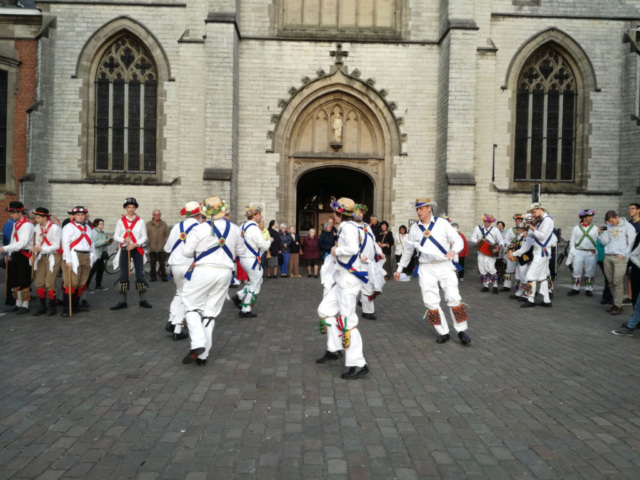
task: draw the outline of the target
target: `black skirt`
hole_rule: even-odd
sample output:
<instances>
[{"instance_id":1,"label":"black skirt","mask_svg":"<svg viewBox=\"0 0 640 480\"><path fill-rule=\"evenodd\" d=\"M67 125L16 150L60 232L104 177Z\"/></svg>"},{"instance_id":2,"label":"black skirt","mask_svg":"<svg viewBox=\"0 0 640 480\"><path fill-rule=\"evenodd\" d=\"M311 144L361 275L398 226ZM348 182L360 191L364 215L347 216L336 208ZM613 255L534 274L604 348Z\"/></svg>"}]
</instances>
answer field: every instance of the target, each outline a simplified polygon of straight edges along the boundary
<instances>
[{"instance_id":1,"label":"black skirt","mask_svg":"<svg viewBox=\"0 0 640 480\"><path fill-rule=\"evenodd\" d=\"M11 259L8 263L8 268L7 277L8 275L7 286L8 290L16 288L25 289L29 288L31 283L31 266L27 257L19 252L15 252L11 255Z\"/></svg>"}]
</instances>

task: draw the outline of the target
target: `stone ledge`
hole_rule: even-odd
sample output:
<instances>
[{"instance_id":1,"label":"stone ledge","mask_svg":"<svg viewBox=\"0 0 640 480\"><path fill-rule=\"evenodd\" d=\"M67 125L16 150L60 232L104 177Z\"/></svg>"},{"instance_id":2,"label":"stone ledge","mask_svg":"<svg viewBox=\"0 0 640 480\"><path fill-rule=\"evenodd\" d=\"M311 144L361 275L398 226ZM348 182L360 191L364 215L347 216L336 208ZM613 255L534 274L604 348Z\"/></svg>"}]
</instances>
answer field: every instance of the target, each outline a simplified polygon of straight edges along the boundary
<instances>
[{"instance_id":1,"label":"stone ledge","mask_svg":"<svg viewBox=\"0 0 640 480\"><path fill-rule=\"evenodd\" d=\"M383 156L378 156L367 154L340 153L324 152L298 152L291 155L292 158L299 158L303 159L310 158L333 159L340 159L363 160L383 160L386 158Z\"/></svg>"},{"instance_id":2,"label":"stone ledge","mask_svg":"<svg viewBox=\"0 0 640 480\"><path fill-rule=\"evenodd\" d=\"M118 176L94 178L90 177L82 179L49 179L47 183L54 184L83 184L106 185L124 185L147 186L172 186L176 184L181 180L179 176L168 182L163 182L151 177L144 180L139 176L126 177L125 175L118 175Z\"/></svg>"},{"instance_id":3,"label":"stone ledge","mask_svg":"<svg viewBox=\"0 0 640 480\"><path fill-rule=\"evenodd\" d=\"M446 174L448 185L452 186L476 186L476 181L474 175L471 173L466 173L462 172L458 173L451 172L447 172Z\"/></svg>"},{"instance_id":4,"label":"stone ledge","mask_svg":"<svg viewBox=\"0 0 640 480\"><path fill-rule=\"evenodd\" d=\"M239 39L242 40L242 36L239 29L235 12L209 12L205 20L204 19L205 24L232 24L237 34Z\"/></svg>"},{"instance_id":5,"label":"stone ledge","mask_svg":"<svg viewBox=\"0 0 640 480\"><path fill-rule=\"evenodd\" d=\"M623 192L617 190L603 191L564 189L551 190L543 188L541 190L541 194L550 195L571 195L575 196L579 195L592 196L622 196ZM531 189L524 190L516 189L503 189L497 188L495 189L498 193L521 194L531 195Z\"/></svg>"},{"instance_id":6,"label":"stone ledge","mask_svg":"<svg viewBox=\"0 0 640 480\"><path fill-rule=\"evenodd\" d=\"M19 181L20 183L29 182L33 182L36 180L36 176L35 173L31 172L26 174L20 178L19 177Z\"/></svg>"},{"instance_id":7,"label":"stone ledge","mask_svg":"<svg viewBox=\"0 0 640 480\"><path fill-rule=\"evenodd\" d=\"M231 181L232 177L232 169L228 168L205 168L203 175L203 180L210 181Z\"/></svg>"}]
</instances>

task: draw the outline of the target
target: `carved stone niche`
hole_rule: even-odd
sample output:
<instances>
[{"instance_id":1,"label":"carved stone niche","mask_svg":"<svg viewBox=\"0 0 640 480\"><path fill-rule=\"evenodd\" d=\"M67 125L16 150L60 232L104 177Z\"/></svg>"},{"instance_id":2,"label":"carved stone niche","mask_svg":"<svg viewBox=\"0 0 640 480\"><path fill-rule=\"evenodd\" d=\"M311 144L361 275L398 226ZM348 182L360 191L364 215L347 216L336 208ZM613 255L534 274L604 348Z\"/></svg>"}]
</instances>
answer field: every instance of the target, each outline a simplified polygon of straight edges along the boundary
<instances>
[{"instance_id":1,"label":"carved stone niche","mask_svg":"<svg viewBox=\"0 0 640 480\"><path fill-rule=\"evenodd\" d=\"M298 126L293 133L290 152L294 155L299 154L338 154L342 156L348 156L374 158L384 156L385 152L383 137L380 127L373 113L363 104L357 100L345 95L330 95L314 102L303 111L299 117Z\"/></svg>"}]
</instances>

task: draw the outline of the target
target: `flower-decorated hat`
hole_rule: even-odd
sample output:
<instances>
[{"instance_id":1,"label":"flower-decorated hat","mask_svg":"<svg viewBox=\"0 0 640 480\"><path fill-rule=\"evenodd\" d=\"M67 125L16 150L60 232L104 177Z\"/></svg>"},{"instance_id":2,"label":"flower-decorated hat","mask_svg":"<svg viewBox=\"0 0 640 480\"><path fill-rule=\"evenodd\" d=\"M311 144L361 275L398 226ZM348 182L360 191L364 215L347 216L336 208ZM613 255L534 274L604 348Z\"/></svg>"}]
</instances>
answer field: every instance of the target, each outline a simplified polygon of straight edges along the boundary
<instances>
[{"instance_id":1,"label":"flower-decorated hat","mask_svg":"<svg viewBox=\"0 0 640 480\"><path fill-rule=\"evenodd\" d=\"M515 220L519 222L523 220L524 219L524 215L522 214L516 214L513 216L513 220Z\"/></svg>"},{"instance_id":2,"label":"flower-decorated hat","mask_svg":"<svg viewBox=\"0 0 640 480\"><path fill-rule=\"evenodd\" d=\"M6 209L6 211L11 213L20 212L24 212L25 208L24 204L22 202L16 201L12 201Z\"/></svg>"},{"instance_id":3,"label":"flower-decorated hat","mask_svg":"<svg viewBox=\"0 0 640 480\"><path fill-rule=\"evenodd\" d=\"M88 210L82 206L77 206L73 208L67 212L72 215L79 214L87 214L88 212Z\"/></svg>"},{"instance_id":4,"label":"flower-decorated hat","mask_svg":"<svg viewBox=\"0 0 640 480\"><path fill-rule=\"evenodd\" d=\"M533 210L537 209L541 209L547 212L547 210L545 206L544 206L540 203L532 203L530 208L529 212L533 212Z\"/></svg>"},{"instance_id":5,"label":"flower-decorated hat","mask_svg":"<svg viewBox=\"0 0 640 480\"><path fill-rule=\"evenodd\" d=\"M445 213L444 213L439 216L439 217L449 222L450 224L451 222L451 218Z\"/></svg>"},{"instance_id":6,"label":"flower-decorated hat","mask_svg":"<svg viewBox=\"0 0 640 480\"><path fill-rule=\"evenodd\" d=\"M123 205L123 208L125 208L130 205L136 206L134 207L137 208L139 206L135 198L131 197L127 197Z\"/></svg>"},{"instance_id":7,"label":"flower-decorated hat","mask_svg":"<svg viewBox=\"0 0 640 480\"><path fill-rule=\"evenodd\" d=\"M200 208L200 213L207 218L211 218L215 220L222 218L225 214L229 207L228 206L225 201L215 196L211 196L204 200Z\"/></svg>"},{"instance_id":8,"label":"flower-decorated hat","mask_svg":"<svg viewBox=\"0 0 640 480\"><path fill-rule=\"evenodd\" d=\"M200 213L200 203L191 201L193 202L189 202L181 209L180 214L182 216L194 216Z\"/></svg>"},{"instance_id":9,"label":"flower-decorated hat","mask_svg":"<svg viewBox=\"0 0 640 480\"><path fill-rule=\"evenodd\" d=\"M586 210L580 212L579 214L579 218L582 219L588 216L594 216L596 212L595 211L590 209L586 209Z\"/></svg>"},{"instance_id":10,"label":"flower-decorated hat","mask_svg":"<svg viewBox=\"0 0 640 480\"><path fill-rule=\"evenodd\" d=\"M485 213L482 218L483 222L487 222L492 223L496 222L496 219L490 214Z\"/></svg>"},{"instance_id":11,"label":"flower-decorated hat","mask_svg":"<svg viewBox=\"0 0 640 480\"><path fill-rule=\"evenodd\" d=\"M261 206L257 206L253 204L250 204L245 213L246 218L247 217L251 217L259 213L263 210Z\"/></svg>"},{"instance_id":12,"label":"flower-decorated hat","mask_svg":"<svg viewBox=\"0 0 640 480\"><path fill-rule=\"evenodd\" d=\"M353 200L345 197L332 201L331 206L332 210L344 216L349 217L353 217L356 205Z\"/></svg>"},{"instance_id":13,"label":"flower-decorated hat","mask_svg":"<svg viewBox=\"0 0 640 480\"><path fill-rule=\"evenodd\" d=\"M368 207L366 205L362 204L356 204L354 207L354 211L357 212L362 210L365 215L368 211Z\"/></svg>"}]
</instances>

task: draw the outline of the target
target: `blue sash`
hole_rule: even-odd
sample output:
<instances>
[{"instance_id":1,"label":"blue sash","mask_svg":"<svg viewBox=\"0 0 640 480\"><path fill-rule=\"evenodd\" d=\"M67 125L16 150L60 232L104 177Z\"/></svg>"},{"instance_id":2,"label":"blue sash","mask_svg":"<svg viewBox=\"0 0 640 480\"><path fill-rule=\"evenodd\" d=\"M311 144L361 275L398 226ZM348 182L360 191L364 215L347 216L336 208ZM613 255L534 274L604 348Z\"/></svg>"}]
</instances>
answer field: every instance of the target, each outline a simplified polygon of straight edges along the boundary
<instances>
[{"instance_id":1,"label":"blue sash","mask_svg":"<svg viewBox=\"0 0 640 480\"><path fill-rule=\"evenodd\" d=\"M535 241L542 249L542 257L549 257L549 253L546 248L547 246L554 234L553 230L547 239L544 243L544 244L539 241L534 235L534 239ZM538 226L538 229L541 224L541 223L548 217L543 218L543 219Z\"/></svg>"},{"instance_id":2,"label":"blue sash","mask_svg":"<svg viewBox=\"0 0 640 480\"><path fill-rule=\"evenodd\" d=\"M184 230L184 221L179 223L180 234L178 239L172 248L171 253L172 254L175 250L181 243L185 242L188 235L193 228L199 224L197 222L193 224L185 231Z\"/></svg>"},{"instance_id":3,"label":"blue sash","mask_svg":"<svg viewBox=\"0 0 640 480\"><path fill-rule=\"evenodd\" d=\"M249 244L244 237L245 232L250 226L254 226L259 227L255 223L251 223L245 228L247 224L243 224L241 231L241 235L244 241L246 247L249 252L256 257L256 259L252 267L252 270L255 270L256 266L258 266L260 271L262 269L261 264L261 260L260 251L256 252Z\"/></svg>"},{"instance_id":4,"label":"blue sash","mask_svg":"<svg viewBox=\"0 0 640 480\"><path fill-rule=\"evenodd\" d=\"M431 241L446 257L448 251L443 248L441 244L431 235L431 231L439 217L434 217L427 229L421 224L417 224L423 233L423 237L421 241L421 248L426 243L427 239ZM462 271L463 269L461 265L456 262L452 260L453 265L455 266L458 271ZM417 275L417 271L419 266L419 262L417 263L414 275Z\"/></svg>"},{"instance_id":5,"label":"blue sash","mask_svg":"<svg viewBox=\"0 0 640 480\"><path fill-rule=\"evenodd\" d=\"M184 276L187 280L191 280L192 273L197 262L203 258L213 253L219 249L222 248L232 261L233 263L234 259L233 255L230 251L226 245L226 239L229 233L230 229L230 222L226 220L226 225L224 234L222 236L216 226L210 221L206 222L207 224L212 225L213 233L217 236L219 240L218 245L207 250L196 256L195 256L194 260L189 269Z\"/></svg>"},{"instance_id":6,"label":"blue sash","mask_svg":"<svg viewBox=\"0 0 640 480\"><path fill-rule=\"evenodd\" d=\"M357 271L353 266L353 265L358 257L362 252L366 243L366 235L365 240L360 246L359 253L352 256L347 263L344 263L339 260L336 254L336 260L338 264L347 270L354 275L364 283L368 283L368 272ZM336 239L336 246L339 239L339 233Z\"/></svg>"}]
</instances>

